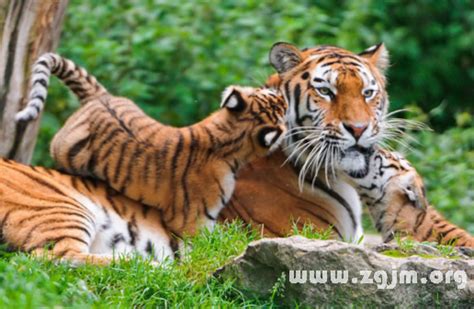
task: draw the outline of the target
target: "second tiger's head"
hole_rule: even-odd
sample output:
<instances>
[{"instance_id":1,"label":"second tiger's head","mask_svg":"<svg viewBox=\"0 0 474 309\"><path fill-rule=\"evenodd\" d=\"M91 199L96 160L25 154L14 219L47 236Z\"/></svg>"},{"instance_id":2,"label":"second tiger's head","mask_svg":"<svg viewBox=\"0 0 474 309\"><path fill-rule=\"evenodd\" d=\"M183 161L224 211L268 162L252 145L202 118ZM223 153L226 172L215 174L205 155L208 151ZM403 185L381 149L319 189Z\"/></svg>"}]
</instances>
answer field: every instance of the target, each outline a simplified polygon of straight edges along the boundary
<instances>
[{"instance_id":1,"label":"second tiger's head","mask_svg":"<svg viewBox=\"0 0 474 309\"><path fill-rule=\"evenodd\" d=\"M236 148L239 143L243 147L242 151L248 153L248 155L263 156L278 148L286 132L286 128L284 118L287 108L287 104L281 95L278 95L275 91L268 89L237 86L228 86L223 93L221 104L221 113L228 125L226 130L229 130L228 134L234 134L234 141Z\"/></svg>"}]
</instances>

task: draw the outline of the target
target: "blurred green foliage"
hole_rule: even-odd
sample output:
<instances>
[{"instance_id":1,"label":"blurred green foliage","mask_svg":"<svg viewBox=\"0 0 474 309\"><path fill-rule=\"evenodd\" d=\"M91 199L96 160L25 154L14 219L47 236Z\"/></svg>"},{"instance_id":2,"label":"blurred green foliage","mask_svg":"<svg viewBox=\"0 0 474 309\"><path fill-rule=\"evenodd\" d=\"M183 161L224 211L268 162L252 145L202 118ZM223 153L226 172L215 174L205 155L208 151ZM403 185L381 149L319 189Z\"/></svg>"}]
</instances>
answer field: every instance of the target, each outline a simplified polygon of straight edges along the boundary
<instances>
[{"instance_id":1,"label":"blurred green foliage","mask_svg":"<svg viewBox=\"0 0 474 309\"><path fill-rule=\"evenodd\" d=\"M391 67L388 73L392 109L411 107L414 112L411 116L427 122L438 131L457 126L468 127L473 125L474 95L474 2L470 0L443 1L427 0L410 1L406 0L361 0L353 1L331 0L310 1L264 0L219 1L121 0L70 1L58 52L83 66L114 94L130 98L136 102L151 116L163 122L178 125L188 124L204 117L218 106L221 91L230 84L261 85L269 74L274 73L267 60L268 51L274 42L281 41L292 42L301 48L321 44L332 44L358 52L381 41L385 43L391 54ZM458 223L474 222L473 171L472 130L452 129L441 135L426 133L421 136L421 146L410 157L427 181L432 201ZM37 164L51 166L52 162L48 154L49 141L69 114L78 107L77 99L55 79L51 84L34 161Z\"/></svg>"},{"instance_id":2,"label":"blurred green foliage","mask_svg":"<svg viewBox=\"0 0 474 309\"><path fill-rule=\"evenodd\" d=\"M469 128L455 128L448 130L442 134L435 134L431 132L424 132L417 135L419 143L419 145L414 145L412 151L408 153L407 158L413 163L417 170L423 177L427 188L429 200L434 207L439 210L452 222L465 228L472 234L474 234L474 127Z\"/></svg>"}]
</instances>

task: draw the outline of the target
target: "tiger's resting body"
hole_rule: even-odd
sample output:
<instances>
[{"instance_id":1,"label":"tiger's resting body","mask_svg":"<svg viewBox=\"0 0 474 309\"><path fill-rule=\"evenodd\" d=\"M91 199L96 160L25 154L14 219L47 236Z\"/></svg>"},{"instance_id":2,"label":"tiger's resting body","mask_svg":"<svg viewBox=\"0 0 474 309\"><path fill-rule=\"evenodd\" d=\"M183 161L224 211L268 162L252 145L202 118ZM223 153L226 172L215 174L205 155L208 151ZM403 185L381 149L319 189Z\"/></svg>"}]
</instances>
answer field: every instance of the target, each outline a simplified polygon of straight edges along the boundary
<instances>
[{"instance_id":1,"label":"tiger's resting body","mask_svg":"<svg viewBox=\"0 0 474 309\"><path fill-rule=\"evenodd\" d=\"M321 231L331 227L335 238L357 241L362 234L360 222L361 210L360 198L370 206L370 212L378 228L384 235L385 240L389 240L395 232L411 235L420 240L426 239L429 229L447 232L446 237L432 239L448 243L451 237L458 240L457 245L470 245L470 236L450 228L462 230L441 219L440 215L431 207L418 207L427 203L422 194L417 194L415 199L406 200L406 187L404 182L395 181L397 177L391 179L380 177L379 188L383 188L378 195L390 190L393 203L387 198L373 206L366 197L376 193L376 191L366 192L367 180L363 173L374 172L373 167L377 161L366 155L358 155L358 147L348 147L340 158L331 162L335 170L341 170L336 177L328 177L321 171L315 176L313 171L308 170L301 183L301 175L306 162L314 168L319 161L311 161L311 152L326 142L327 146L338 139L331 132L342 120L358 123L356 116L372 105L354 100L360 91L347 92L353 87L359 86L361 82L356 79L358 73L348 74L347 66L358 66L361 71L365 70L364 80L369 76L369 70L375 70L374 66L380 62L383 46L369 49L361 56L333 47L319 47L302 52L300 56L304 60L298 71L291 71L287 74L273 75L269 80L269 86L282 89L291 105L286 119L292 129L282 151L277 151L269 156L255 160L240 172L233 197L220 214L220 220L240 219L260 226L266 236L287 236L293 229L294 222L299 227L308 222ZM375 74L382 100L375 108L374 137L366 138L369 130L361 131L350 127L342 128L342 140L350 141L354 135L356 142L361 140L373 146L387 126L385 114L388 103L384 94L384 79ZM329 105L317 97L318 93L312 85L311 76L319 83L323 82L320 75L329 73L336 77L327 82L340 90L336 101ZM346 95L348 104L359 105L336 111L330 111L337 108ZM401 164L396 154L384 153L397 165ZM327 114L331 115L327 133L322 127ZM315 141L310 147L302 148L300 141ZM294 50L289 50L282 59L291 60ZM343 166L337 167L341 163L354 169L345 174ZM67 165L66 156L56 157ZM66 126L61 132L75 133ZM298 155L291 155L294 149L300 150ZM68 141L68 134L64 134L61 140ZM417 181L419 186L416 190L422 189L422 181ZM70 82L72 88L85 83L75 84ZM116 124L128 126L128 123L115 122ZM318 108L328 109L324 114ZM71 161L76 156L71 151ZM347 112L355 107L353 114ZM281 84L282 76L285 82ZM379 97L376 91L374 97Z\"/></svg>"},{"instance_id":2,"label":"tiger's resting body","mask_svg":"<svg viewBox=\"0 0 474 309\"><path fill-rule=\"evenodd\" d=\"M232 86L224 91L220 110L198 123L188 127L176 128L162 124L144 114L142 110L128 99L112 96L87 72L70 61L54 54L44 54L36 63L33 70L30 100L24 111L20 112L17 119L27 121L36 116L44 104L50 72L55 74L78 95L83 106L70 117L64 126L55 136L51 144L51 154L61 169L70 173L98 178L107 182L111 187L132 199L160 210L163 223L166 229L179 237L185 234L193 235L201 225L212 228L220 211L227 203L232 195L238 170L248 162L265 155L278 145L285 131L283 118L287 104L271 90Z\"/></svg>"},{"instance_id":3,"label":"tiger's resting body","mask_svg":"<svg viewBox=\"0 0 474 309\"><path fill-rule=\"evenodd\" d=\"M177 244L162 224L162 215L159 210L143 205L120 194L100 181L67 175L54 170L38 167L32 167L0 158L0 240L12 249L30 252L36 255L62 259L76 263L109 264L115 255L135 253L159 261L173 259Z\"/></svg>"},{"instance_id":4,"label":"tiger's resting body","mask_svg":"<svg viewBox=\"0 0 474 309\"><path fill-rule=\"evenodd\" d=\"M321 178L314 182L314 186L306 186L301 191L298 182L299 171L297 167L287 161L287 156L281 151L276 151L269 156L256 160L242 169L237 182L234 194L229 203L220 213L219 221L234 220L239 219L252 225L265 236L278 237L283 237L293 234L295 225L299 230L307 223L321 232L331 229L332 238L356 242L355 235L360 235L357 230L360 226L360 213L356 213L353 206L343 200L349 196L343 194L348 191L349 184L341 183L336 187L334 182L330 188Z\"/></svg>"}]
</instances>

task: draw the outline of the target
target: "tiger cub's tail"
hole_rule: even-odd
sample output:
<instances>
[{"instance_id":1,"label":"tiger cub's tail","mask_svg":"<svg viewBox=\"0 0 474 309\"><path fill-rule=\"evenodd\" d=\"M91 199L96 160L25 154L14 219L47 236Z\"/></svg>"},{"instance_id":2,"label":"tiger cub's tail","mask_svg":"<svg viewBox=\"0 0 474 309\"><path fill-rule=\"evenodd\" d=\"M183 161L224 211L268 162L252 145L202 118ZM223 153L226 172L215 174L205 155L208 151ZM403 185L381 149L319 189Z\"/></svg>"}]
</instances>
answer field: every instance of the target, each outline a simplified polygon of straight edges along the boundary
<instances>
[{"instance_id":1,"label":"tiger cub's tail","mask_svg":"<svg viewBox=\"0 0 474 309\"><path fill-rule=\"evenodd\" d=\"M34 64L32 72L30 91L27 104L24 109L16 114L15 119L18 122L28 122L37 118L44 106L47 95L47 89L49 82L50 75L52 74L58 77L66 86L72 90L79 99L82 104L94 98L108 93L106 89L97 81L95 77L87 73L85 69L78 66L70 60L53 53L45 53Z\"/></svg>"}]
</instances>

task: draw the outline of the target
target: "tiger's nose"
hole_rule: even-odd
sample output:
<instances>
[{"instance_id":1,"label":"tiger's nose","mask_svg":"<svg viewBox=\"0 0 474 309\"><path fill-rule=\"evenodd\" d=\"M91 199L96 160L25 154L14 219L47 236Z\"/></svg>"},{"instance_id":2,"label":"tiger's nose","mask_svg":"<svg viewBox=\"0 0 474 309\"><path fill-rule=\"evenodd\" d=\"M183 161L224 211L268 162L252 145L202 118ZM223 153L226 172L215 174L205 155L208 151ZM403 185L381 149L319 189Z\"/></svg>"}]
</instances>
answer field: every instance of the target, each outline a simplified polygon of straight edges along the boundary
<instances>
[{"instance_id":1,"label":"tiger's nose","mask_svg":"<svg viewBox=\"0 0 474 309\"><path fill-rule=\"evenodd\" d=\"M356 141L357 141L367 128L368 126L368 124L364 123L348 124L350 123L343 123L344 128L354 137Z\"/></svg>"}]
</instances>

